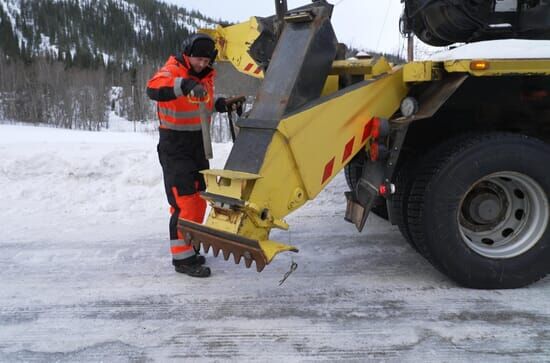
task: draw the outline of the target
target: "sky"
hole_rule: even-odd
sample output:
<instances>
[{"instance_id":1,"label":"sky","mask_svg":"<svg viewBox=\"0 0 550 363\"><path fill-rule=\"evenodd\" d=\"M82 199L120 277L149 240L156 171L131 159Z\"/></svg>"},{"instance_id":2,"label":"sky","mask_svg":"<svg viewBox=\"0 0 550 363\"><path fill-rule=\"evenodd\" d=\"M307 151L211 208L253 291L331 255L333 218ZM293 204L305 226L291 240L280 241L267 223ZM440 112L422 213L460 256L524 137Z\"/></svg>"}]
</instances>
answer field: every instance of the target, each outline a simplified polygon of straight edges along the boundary
<instances>
[{"instance_id":1,"label":"sky","mask_svg":"<svg viewBox=\"0 0 550 363\"><path fill-rule=\"evenodd\" d=\"M401 0L329 0L330 3L335 5L332 22L339 41L356 48L367 50L373 50L385 53L397 54L404 51L404 42L399 32L399 20L402 10ZM275 14L275 0L231 0L227 1L217 0L164 0L164 1L184 7L189 10L194 9L210 17L235 22L248 20L252 16L269 16ZM308 4L310 0L288 0L289 9Z\"/></svg>"}]
</instances>

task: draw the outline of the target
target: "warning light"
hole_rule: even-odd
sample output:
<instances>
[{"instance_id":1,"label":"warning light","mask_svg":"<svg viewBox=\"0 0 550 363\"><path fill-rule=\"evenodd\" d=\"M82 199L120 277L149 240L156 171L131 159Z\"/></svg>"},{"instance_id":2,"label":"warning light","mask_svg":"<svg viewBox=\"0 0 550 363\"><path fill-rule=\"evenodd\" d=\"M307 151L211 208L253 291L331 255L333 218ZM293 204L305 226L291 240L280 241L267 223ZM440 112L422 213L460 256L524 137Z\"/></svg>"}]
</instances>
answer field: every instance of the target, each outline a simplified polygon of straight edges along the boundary
<instances>
[{"instance_id":1,"label":"warning light","mask_svg":"<svg viewBox=\"0 0 550 363\"><path fill-rule=\"evenodd\" d=\"M470 69L474 71L481 71L488 70L490 67L490 63L487 61L479 60L475 60L470 63Z\"/></svg>"},{"instance_id":2,"label":"warning light","mask_svg":"<svg viewBox=\"0 0 550 363\"><path fill-rule=\"evenodd\" d=\"M379 186L379 190L378 191L380 196L384 196L385 197L389 195L393 195L396 191L396 187L395 184L391 183L384 183Z\"/></svg>"}]
</instances>

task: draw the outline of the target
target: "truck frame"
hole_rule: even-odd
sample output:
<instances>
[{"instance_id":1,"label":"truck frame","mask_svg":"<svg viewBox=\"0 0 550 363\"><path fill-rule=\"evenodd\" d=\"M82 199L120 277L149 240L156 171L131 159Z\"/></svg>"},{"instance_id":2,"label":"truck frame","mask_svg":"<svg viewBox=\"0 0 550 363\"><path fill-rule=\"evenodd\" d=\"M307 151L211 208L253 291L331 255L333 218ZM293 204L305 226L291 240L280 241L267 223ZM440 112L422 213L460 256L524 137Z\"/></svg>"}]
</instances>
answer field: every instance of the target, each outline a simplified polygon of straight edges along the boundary
<instances>
[{"instance_id":1,"label":"truck frame","mask_svg":"<svg viewBox=\"0 0 550 363\"><path fill-rule=\"evenodd\" d=\"M224 169L203 171L208 189L202 195L212 207L204 226L180 219L178 226L187 243L212 251L216 257L221 250L226 261L232 254L236 263L243 260L248 268L254 261L259 272L279 253L299 249L268 239L272 228L289 229L283 218L316 197L343 168L351 191L345 193L346 219L361 231L371 210L398 226L406 241L436 268L464 287L485 289L522 287L543 278L550 271L550 175L546 170L550 152L550 59L463 59L415 62L394 66L382 58L345 60L342 45L338 44L330 22L333 7L325 1L319 0L289 12L284 1L276 1L278 14L271 18L251 18L248 22L208 31L216 39L221 59L230 61L243 72L263 79L253 107L248 116L238 122L239 132Z\"/></svg>"}]
</instances>

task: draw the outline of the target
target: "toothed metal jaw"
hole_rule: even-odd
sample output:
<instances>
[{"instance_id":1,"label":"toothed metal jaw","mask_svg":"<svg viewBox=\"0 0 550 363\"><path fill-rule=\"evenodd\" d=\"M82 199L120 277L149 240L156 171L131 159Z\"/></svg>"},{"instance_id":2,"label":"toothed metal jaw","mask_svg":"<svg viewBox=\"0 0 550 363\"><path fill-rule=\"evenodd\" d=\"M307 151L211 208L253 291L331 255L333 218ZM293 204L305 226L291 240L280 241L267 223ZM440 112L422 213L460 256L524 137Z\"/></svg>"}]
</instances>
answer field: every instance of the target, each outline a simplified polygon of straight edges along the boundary
<instances>
[{"instance_id":1,"label":"toothed metal jaw","mask_svg":"<svg viewBox=\"0 0 550 363\"><path fill-rule=\"evenodd\" d=\"M178 228L184 237L185 242L192 245L198 250L201 246L207 254L212 247L212 253L217 258L221 250L224 258L227 261L232 254L236 265L243 259L247 268L251 267L253 261L256 261L256 269L259 273L266 267L267 260L258 242L257 241L233 234L215 230L211 228L188 221L180 219L178 222Z\"/></svg>"}]
</instances>

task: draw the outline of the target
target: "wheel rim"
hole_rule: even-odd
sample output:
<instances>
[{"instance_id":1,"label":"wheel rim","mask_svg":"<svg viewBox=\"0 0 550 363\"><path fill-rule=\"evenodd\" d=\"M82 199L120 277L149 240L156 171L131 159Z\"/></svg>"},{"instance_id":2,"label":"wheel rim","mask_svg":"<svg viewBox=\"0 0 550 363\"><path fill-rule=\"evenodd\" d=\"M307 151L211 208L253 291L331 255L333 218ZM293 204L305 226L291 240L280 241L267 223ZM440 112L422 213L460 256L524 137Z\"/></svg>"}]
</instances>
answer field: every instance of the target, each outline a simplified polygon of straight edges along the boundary
<instances>
[{"instance_id":1,"label":"wheel rim","mask_svg":"<svg viewBox=\"0 0 550 363\"><path fill-rule=\"evenodd\" d=\"M480 255L491 258L502 259L515 257L531 249L538 241L546 230L549 218L548 201L546 194L539 184L526 175L515 172L499 172L485 177L477 182L466 194L461 203L458 216L460 233L464 242L473 250Z\"/></svg>"}]
</instances>

